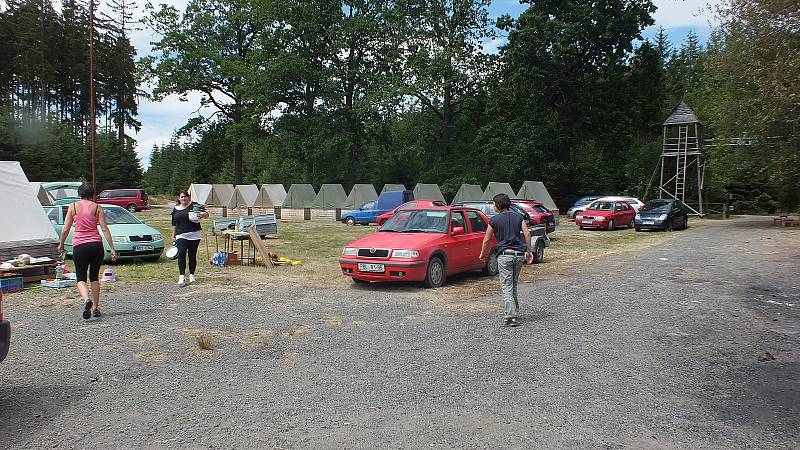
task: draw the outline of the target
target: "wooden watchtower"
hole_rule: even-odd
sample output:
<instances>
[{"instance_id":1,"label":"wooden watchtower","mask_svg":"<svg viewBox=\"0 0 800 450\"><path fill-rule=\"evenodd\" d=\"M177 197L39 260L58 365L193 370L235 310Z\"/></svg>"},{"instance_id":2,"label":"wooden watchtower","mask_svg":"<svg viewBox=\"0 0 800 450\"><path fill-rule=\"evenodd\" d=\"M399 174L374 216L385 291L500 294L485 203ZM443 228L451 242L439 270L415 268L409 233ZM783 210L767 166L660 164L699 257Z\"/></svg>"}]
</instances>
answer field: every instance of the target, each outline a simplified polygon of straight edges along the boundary
<instances>
[{"instance_id":1,"label":"wooden watchtower","mask_svg":"<svg viewBox=\"0 0 800 450\"><path fill-rule=\"evenodd\" d=\"M681 201L695 214L703 216L703 186L705 170L705 158L703 154L702 125L692 110L685 102L681 101L663 123L663 144L660 162L660 177L659 198L673 198ZM696 203L691 200L696 195ZM686 202L687 192L690 200ZM692 174L695 170L696 176Z\"/></svg>"}]
</instances>

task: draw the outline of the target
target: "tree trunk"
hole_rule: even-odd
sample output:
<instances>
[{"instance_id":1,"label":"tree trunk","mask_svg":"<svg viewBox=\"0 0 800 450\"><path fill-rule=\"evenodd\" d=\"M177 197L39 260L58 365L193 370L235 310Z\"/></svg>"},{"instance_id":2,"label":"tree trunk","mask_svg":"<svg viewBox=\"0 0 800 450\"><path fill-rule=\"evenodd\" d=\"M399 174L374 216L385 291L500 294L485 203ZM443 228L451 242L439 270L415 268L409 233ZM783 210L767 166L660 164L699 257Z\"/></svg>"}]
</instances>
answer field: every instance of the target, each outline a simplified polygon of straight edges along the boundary
<instances>
[{"instance_id":1,"label":"tree trunk","mask_svg":"<svg viewBox=\"0 0 800 450\"><path fill-rule=\"evenodd\" d=\"M243 144L241 141L237 141L235 145L234 152L234 184L238 185L242 184L243 156Z\"/></svg>"}]
</instances>

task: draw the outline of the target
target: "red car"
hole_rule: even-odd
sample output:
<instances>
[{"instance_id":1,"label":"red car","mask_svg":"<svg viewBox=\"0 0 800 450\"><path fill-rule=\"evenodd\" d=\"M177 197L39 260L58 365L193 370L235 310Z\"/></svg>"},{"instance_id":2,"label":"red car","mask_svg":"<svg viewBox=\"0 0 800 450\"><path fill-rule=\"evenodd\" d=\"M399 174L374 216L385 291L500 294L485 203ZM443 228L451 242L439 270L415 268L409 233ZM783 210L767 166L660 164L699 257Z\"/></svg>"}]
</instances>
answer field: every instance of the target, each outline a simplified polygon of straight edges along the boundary
<instances>
[{"instance_id":1,"label":"red car","mask_svg":"<svg viewBox=\"0 0 800 450\"><path fill-rule=\"evenodd\" d=\"M485 263L478 259L488 222L487 217L480 211L469 208L433 205L427 207L417 206L400 210L375 233L361 238L346 245L339 260L343 274L352 278L357 283L376 281L423 281L426 287L438 287L444 284L447 276L460 272L483 268L485 273L493 275L498 271L496 257L493 253Z\"/></svg>"},{"instance_id":2,"label":"red car","mask_svg":"<svg viewBox=\"0 0 800 450\"><path fill-rule=\"evenodd\" d=\"M133 213L139 211L149 208L148 196L143 189L114 189L110 190L105 190L100 193L97 199L97 203L115 205L122 207Z\"/></svg>"},{"instance_id":3,"label":"red car","mask_svg":"<svg viewBox=\"0 0 800 450\"><path fill-rule=\"evenodd\" d=\"M378 216L377 221L377 226L380 227L384 222L390 218L399 210L412 208L417 207L423 207L444 206L447 204L439 200L414 200L402 204L393 210L382 214Z\"/></svg>"},{"instance_id":4,"label":"red car","mask_svg":"<svg viewBox=\"0 0 800 450\"><path fill-rule=\"evenodd\" d=\"M546 227L546 232L550 233L556 230L556 219L554 214L550 211L540 202L532 200L519 200L513 199L512 203L516 204L522 208L529 216L533 225Z\"/></svg>"},{"instance_id":5,"label":"red car","mask_svg":"<svg viewBox=\"0 0 800 450\"><path fill-rule=\"evenodd\" d=\"M588 205L586 210L576 215L575 222L580 229L589 228L598 228L610 230L623 226L629 228L633 228L636 211L631 205L624 201L605 201L599 200Z\"/></svg>"}]
</instances>

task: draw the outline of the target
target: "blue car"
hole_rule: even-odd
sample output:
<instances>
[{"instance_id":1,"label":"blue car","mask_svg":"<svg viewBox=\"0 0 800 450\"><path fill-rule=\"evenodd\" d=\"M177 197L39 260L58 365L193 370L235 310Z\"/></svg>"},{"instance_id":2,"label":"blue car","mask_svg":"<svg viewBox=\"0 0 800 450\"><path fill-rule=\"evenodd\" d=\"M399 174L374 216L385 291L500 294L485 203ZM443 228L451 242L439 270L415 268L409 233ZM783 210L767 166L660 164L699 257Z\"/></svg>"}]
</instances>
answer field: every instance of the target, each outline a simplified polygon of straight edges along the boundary
<instances>
[{"instance_id":1,"label":"blue car","mask_svg":"<svg viewBox=\"0 0 800 450\"><path fill-rule=\"evenodd\" d=\"M357 210L348 211L342 214L341 220L344 223L351 226L356 224L367 225L371 223L377 223L377 219L380 215L393 210L400 205L409 201L414 200L413 191L409 190L404 190L400 191L391 191L381 193L375 202L369 202Z\"/></svg>"},{"instance_id":2,"label":"blue car","mask_svg":"<svg viewBox=\"0 0 800 450\"><path fill-rule=\"evenodd\" d=\"M666 199L657 199L648 201L645 205L641 207L634 219L634 227L636 231L641 231L645 229L671 231L674 229L684 229L688 228L688 218L687 209L680 200Z\"/></svg>"}]
</instances>

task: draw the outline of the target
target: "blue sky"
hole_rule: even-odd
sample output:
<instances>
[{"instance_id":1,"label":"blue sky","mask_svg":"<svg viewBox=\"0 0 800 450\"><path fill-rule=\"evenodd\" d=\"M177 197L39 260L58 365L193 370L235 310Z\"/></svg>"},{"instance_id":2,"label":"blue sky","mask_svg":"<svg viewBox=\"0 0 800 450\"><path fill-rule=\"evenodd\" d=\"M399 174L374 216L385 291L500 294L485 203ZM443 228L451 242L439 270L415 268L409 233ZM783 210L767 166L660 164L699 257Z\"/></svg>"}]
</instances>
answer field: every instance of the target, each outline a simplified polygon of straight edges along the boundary
<instances>
[{"instance_id":1,"label":"blue sky","mask_svg":"<svg viewBox=\"0 0 800 450\"><path fill-rule=\"evenodd\" d=\"M138 141L137 152L145 168L149 165L149 158L153 145L162 145L169 142L174 131L181 127L198 110L200 95L189 95L186 102L179 101L176 96L171 96L160 102L142 101L139 108L139 118L142 123L142 130L138 133L129 132ZM659 27L663 27L673 45L677 47L684 42L687 34L692 31L698 35L701 42L706 42L710 33L712 16L709 9L718 4L721 0L654 0L657 10L654 15L655 25L645 30L643 34L646 39L654 40ZM528 4L521 4L516 0L493 0L489 11L492 17L497 17L503 14L509 14L513 17L519 16L526 8ZM149 42L156 39L148 30L139 30L133 34L133 43L141 57L150 52ZM181 11L185 6L186 0L178 0L170 3ZM498 47L504 41L498 40L486 47ZM210 109L200 110L207 115L211 113Z\"/></svg>"}]
</instances>

